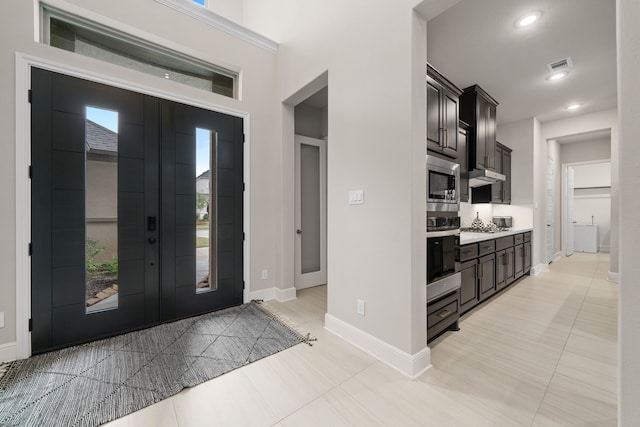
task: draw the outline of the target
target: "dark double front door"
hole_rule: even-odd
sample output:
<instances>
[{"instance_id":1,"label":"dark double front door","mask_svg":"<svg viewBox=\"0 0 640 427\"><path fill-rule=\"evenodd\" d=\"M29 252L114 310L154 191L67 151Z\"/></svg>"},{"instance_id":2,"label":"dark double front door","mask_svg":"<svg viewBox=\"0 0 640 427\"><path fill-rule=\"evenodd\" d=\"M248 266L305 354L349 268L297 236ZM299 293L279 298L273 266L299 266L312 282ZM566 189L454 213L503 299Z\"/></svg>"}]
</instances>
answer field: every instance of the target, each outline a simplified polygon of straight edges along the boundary
<instances>
[{"instance_id":1,"label":"dark double front door","mask_svg":"<svg viewBox=\"0 0 640 427\"><path fill-rule=\"evenodd\" d=\"M240 304L243 298L243 142L242 119L35 68L32 72L31 222L32 226L32 352L37 353Z\"/></svg>"}]
</instances>

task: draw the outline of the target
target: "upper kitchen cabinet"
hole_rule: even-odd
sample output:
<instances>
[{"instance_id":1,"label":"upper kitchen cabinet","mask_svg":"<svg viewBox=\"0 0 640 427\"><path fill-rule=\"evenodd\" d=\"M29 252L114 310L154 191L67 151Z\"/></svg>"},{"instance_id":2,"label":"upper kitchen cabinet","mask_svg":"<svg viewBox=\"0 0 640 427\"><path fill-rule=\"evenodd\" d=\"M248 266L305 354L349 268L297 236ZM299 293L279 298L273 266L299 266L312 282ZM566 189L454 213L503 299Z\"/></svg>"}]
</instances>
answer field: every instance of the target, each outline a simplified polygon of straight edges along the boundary
<instances>
[{"instance_id":1,"label":"upper kitchen cabinet","mask_svg":"<svg viewBox=\"0 0 640 427\"><path fill-rule=\"evenodd\" d=\"M507 180L498 182L491 185L492 189L492 193L491 202L494 203L511 204L511 149L497 142L496 141L495 160L495 170L505 176Z\"/></svg>"},{"instance_id":2,"label":"upper kitchen cabinet","mask_svg":"<svg viewBox=\"0 0 640 427\"><path fill-rule=\"evenodd\" d=\"M494 171L499 173L505 175L505 181L500 181L482 186L472 188L472 203L486 203L511 204L511 160L512 150L508 147L496 142L494 160Z\"/></svg>"},{"instance_id":3,"label":"upper kitchen cabinet","mask_svg":"<svg viewBox=\"0 0 640 427\"><path fill-rule=\"evenodd\" d=\"M468 177L468 146L470 127L467 123L460 121L459 123L458 146L458 162L460 165L460 202L469 202L470 196Z\"/></svg>"},{"instance_id":4,"label":"upper kitchen cabinet","mask_svg":"<svg viewBox=\"0 0 640 427\"><path fill-rule=\"evenodd\" d=\"M474 85L463 90L460 100L460 118L472 126L471 138L468 151L469 155L469 167L476 169L490 169L495 170L496 124L496 113L498 102L477 85Z\"/></svg>"},{"instance_id":5,"label":"upper kitchen cabinet","mask_svg":"<svg viewBox=\"0 0 640 427\"><path fill-rule=\"evenodd\" d=\"M458 143L459 99L461 91L441 74L427 63L427 149L432 152L446 156L457 160L462 151Z\"/></svg>"}]
</instances>

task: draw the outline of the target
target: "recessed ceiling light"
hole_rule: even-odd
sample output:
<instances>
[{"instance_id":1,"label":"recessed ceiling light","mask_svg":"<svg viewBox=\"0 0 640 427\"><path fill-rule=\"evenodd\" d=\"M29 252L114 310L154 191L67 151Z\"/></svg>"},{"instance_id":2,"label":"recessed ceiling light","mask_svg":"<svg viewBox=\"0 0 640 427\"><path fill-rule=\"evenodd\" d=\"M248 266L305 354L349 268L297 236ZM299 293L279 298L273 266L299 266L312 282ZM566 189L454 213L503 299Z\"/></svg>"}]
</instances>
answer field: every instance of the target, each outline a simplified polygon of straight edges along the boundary
<instances>
[{"instance_id":1,"label":"recessed ceiling light","mask_svg":"<svg viewBox=\"0 0 640 427\"><path fill-rule=\"evenodd\" d=\"M523 16L516 21L516 26L519 27L525 27L530 25L534 23L539 20L542 14L542 13L538 11L536 12L529 13Z\"/></svg>"},{"instance_id":2,"label":"recessed ceiling light","mask_svg":"<svg viewBox=\"0 0 640 427\"><path fill-rule=\"evenodd\" d=\"M568 72L564 71L562 72L560 72L552 74L546 79L553 81L559 80L567 76L568 74Z\"/></svg>"},{"instance_id":3,"label":"recessed ceiling light","mask_svg":"<svg viewBox=\"0 0 640 427\"><path fill-rule=\"evenodd\" d=\"M573 104L571 104L566 107L564 107L568 110L574 110L579 109L582 105L583 104L575 103Z\"/></svg>"}]
</instances>

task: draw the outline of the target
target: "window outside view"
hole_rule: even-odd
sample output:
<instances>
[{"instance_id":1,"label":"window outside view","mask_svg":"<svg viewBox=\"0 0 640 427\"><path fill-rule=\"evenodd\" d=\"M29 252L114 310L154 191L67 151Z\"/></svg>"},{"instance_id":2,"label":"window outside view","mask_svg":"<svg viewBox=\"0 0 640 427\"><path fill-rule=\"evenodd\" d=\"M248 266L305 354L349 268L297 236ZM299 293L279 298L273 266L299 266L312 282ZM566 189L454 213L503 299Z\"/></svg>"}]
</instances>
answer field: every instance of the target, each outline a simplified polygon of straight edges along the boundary
<instances>
[{"instance_id":1,"label":"window outside view","mask_svg":"<svg viewBox=\"0 0 640 427\"><path fill-rule=\"evenodd\" d=\"M215 230L209 226L216 223L215 190L216 186L215 173L211 174L211 165L216 165L212 157L213 133L209 130L197 128L196 133L196 247L196 292L202 292L217 289L215 270L210 268L216 264L210 260L215 258Z\"/></svg>"},{"instance_id":2,"label":"window outside view","mask_svg":"<svg viewBox=\"0 0 640 427\"><path fill-rule=\"evenodd\" d=\"M86 310L87 314L118 308L118 112L87 106L85 120L85 214L86 221L85 248Z\"/></svg>"}]
</instances>

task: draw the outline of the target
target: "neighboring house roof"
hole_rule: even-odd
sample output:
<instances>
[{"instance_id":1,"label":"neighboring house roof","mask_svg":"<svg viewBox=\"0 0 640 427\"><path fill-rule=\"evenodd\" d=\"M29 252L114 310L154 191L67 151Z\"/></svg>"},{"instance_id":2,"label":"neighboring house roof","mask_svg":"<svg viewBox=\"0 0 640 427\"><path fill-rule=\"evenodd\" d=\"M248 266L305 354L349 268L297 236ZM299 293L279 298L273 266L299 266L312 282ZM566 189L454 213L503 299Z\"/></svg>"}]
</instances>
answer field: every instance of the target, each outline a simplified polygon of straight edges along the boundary
<instances>
[{"instance_id":1,"label":"neighboring house roof","mask_svg":"<svg viewBox=\"0 0 640 427\"><path fill-rule=\"evenodd\" d=\"M203 179L207 179L207 181L210 177L210 170L208 170L204 172L197 177L196 176L196 180Z\"/></svg>"},{"instance_id":2,"label":"neighboring house roof","mask_svg":"<svg viewBox=\"0 0 640 427\"><path fill-rule=\"evenodd\" d=\"M88 153L111 155L116 155L118 151L117 133L110 130L90 120L85 120L85 127L86 149Z\"/></svg>"}]
</instances>

